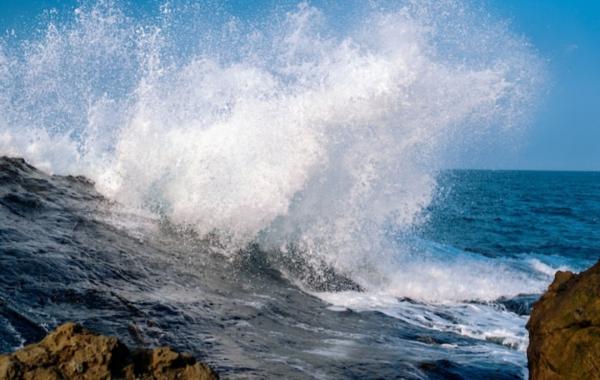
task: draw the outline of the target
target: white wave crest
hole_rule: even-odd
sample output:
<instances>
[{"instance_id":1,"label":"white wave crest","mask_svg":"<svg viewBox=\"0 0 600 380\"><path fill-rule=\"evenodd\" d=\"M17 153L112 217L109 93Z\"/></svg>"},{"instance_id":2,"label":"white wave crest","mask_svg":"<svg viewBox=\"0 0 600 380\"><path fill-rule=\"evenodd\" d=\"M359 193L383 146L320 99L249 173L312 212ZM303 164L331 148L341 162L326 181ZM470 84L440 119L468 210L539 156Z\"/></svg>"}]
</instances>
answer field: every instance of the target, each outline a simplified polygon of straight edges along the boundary
<instances>
[{"instance_id":1,"label":"white wave crest","mask_svg":"<svg viewBox=\"0 0 600 380\"><path fill-rule=\"evenodd\" d=\"M174 222L192 226L201 234L217 233L227 238L232 251L258 240L266 249L295 247L353 275L365 286L388 280L402 268L386 268L399 253L389 241L389 232L411 228L436 191L435 173L444 166L447 151L462 150L494 130L518 126L540 81L540 63L528 44L510 34L505 27L456 1L409 3L364 9L341 31L335 31L328 13L303 2L287 12L275 12L268 27L215 13L215 23L209 23L210 16L182 12L190 8L162 7L157 22L131 17L108 0L77 8L71 21L49 21L44 34L26 41L4 41L0 54L0 153L21 155L51 171L81 173L93 178L102 192L126 204L157 211ZM188 25L202 25L180 30L181 20Z\"/></svg>"}]
</instances>

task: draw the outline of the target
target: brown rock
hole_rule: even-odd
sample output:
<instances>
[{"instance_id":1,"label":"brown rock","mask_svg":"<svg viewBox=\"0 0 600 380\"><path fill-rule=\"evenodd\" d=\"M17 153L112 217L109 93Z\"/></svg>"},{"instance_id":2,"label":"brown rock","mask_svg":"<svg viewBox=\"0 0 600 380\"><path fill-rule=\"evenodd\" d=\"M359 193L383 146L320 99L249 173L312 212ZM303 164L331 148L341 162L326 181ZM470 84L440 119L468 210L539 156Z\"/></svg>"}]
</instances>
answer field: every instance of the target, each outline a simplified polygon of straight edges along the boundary
<instances>
[{"instance_id":1,"label":"brown rock","mask_svg":"<svg viewBox=\"0 0 600 380\"><path fill-rule=\"evenodd\" d=\"M115 338L95 334L76 324L66 323L45 337L41 342L27 346L12 354L0 355L0 380L54 379L75 380L109 379L144 380L211 380L219 378L208 366L198 362L191 356L178 353L167 347L132 352Z\"/></svg>"},{"instance_id":2,"label":"brown rock","mask_svg":"<svg viewBox=\"0 0 600 380\"><path fill-rule=\"evenodd\" d=\"M543 296L534 304L528 324L530 342L527 353L530 380L560 379L600 379L600 261L588 270L579 274L568 272L557 272L554 281Z\"/></svg>"}]
</instances>

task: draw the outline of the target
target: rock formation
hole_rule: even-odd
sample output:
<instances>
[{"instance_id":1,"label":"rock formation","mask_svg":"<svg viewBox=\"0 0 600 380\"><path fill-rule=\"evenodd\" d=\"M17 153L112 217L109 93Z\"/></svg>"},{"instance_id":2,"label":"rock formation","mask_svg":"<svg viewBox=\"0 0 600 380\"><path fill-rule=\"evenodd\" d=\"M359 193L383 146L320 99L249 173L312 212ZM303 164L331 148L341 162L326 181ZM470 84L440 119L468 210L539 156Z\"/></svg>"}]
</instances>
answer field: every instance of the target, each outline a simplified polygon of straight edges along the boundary
<instances>
[{"instance_id":1,"label":"rock formation","mask_svg":"<svg viewBox=\"0 0 600 380\"><path fill-rule=\"evenodd\" d=\"M180 354L166 347L131 351L115 338L95 334L76 324L68 323L59 327L38 343L29 345L11 354L0 356L0 379L13 380L46 379L50 380L69 379L88 380L96 379L183 380L211 380L219 377L207 366L184 354Z\"/></svg>"},{"instance_id":2,"label":"rock formation","mask_svg":"<svg viewBox=\"0 0 600 380\"><path fill-rule=\"evenodd\" d=\"M530 341L527 353L530 379L535 380L558 379L600 379L600 262L580 274L558 271L554 280L544 295L534 304L528 326Z\"/></svg>"}]
</instances>

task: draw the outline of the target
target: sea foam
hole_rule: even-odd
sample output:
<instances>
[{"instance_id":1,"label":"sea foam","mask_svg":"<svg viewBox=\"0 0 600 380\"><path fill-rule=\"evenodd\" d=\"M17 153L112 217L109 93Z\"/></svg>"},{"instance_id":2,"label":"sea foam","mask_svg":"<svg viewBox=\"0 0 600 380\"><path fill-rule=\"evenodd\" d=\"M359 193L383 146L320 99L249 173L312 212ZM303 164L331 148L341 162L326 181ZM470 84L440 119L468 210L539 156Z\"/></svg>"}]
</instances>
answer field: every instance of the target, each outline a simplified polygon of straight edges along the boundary
<instances>
[{"instance_id":1,"label":"sea foam","mask_svg":"<svg viewBox=\"0 0 600 380\"><path fill-rule=\"evenodd\" d=\"M126 205L152 211L176 224L191 227L201 235L219 235L229 255L256 241L266 250L299 251L311 262L324 263L352 277L365 288L391 288L394 294L437 300L441 298L484 299L503 293L495 288L486 293L475 278L459 292L435 290L452 286L447 279L482 268L493 274L494 264L467 259L449 267L418 258L408 245L398 244L397 238L418 223L436 191L436 172L446 167L449 152L462 152L498 133L520 127L542 80L540 60L527 42L510 33L506 25L460 2L408 2L392 5L378 1L347 18L347 25L338 30L327 10L305 3L266 14L267 23L252 23L219 11L172 2L163 4L154 17L135 17L109 0L83 4L67 17L48 17L40 31L24 38L6 36L0 47L0 154L20 155L50 172L83 174L93 178L100 192ZM404 275L408 270L417 284L407 289ZM515 290L531 288L525 278ZM508 284L521 275L510 275L501 284Z\"/></svg>"}]
</instances>

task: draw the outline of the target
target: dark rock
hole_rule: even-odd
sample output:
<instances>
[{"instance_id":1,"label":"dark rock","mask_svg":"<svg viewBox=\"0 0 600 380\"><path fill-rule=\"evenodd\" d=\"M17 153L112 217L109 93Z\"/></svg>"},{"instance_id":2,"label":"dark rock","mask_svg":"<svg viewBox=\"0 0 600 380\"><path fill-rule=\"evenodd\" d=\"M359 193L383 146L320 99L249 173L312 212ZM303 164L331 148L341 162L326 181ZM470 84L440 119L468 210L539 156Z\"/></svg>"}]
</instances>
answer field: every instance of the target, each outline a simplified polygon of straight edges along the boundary
<instances>
[{"instance_id":1,"label":"dark rock","mask_svg":"<svg viewBox=\"0 0 600 380\"><path fill-rule=\"evenodd\" d=\"M207 365L198 362L191 356L178 353L167 347L131 351L114 337L109 337L95 334L74 323L68 323L59 327L44 338L41 342L29 345L11 354L0 356L0 379L13 380L44 379L78 379L85 380L97 379L184 380L209 380L219 378Z\"/></svg>"},{"instance_id":2,"label":"dark rock","mask_svg":"<svg viewBox=\"0 0 600 380\"><path fill-rule=\"evenodd\" d=\"M579 274L559 271L545 294L534 304L528 326L530 341L527 353L530 379L600 379L600 261L591 268Z\"/></svg>"},{"instance_id":3,"label":"dark rock","mask_svg":"<svg viewBox=\"0 0 600 380\"><path fill-rule=\"evenodd\" d=\"M507 310L515 313L522 316L530 315L533 304L538 300L540 294L520 294L512 298L503 297L499 298L496 302L504 306Z\"/></svg>"}]
</instances>

